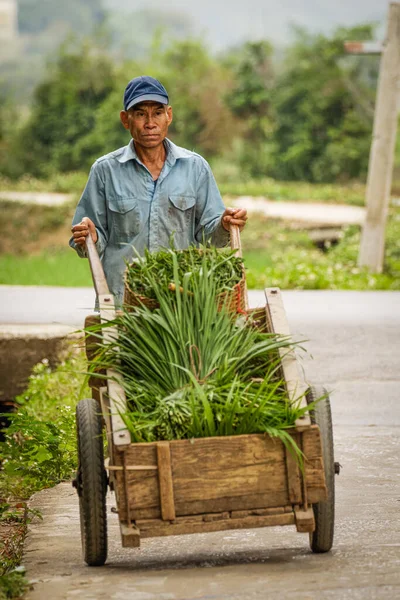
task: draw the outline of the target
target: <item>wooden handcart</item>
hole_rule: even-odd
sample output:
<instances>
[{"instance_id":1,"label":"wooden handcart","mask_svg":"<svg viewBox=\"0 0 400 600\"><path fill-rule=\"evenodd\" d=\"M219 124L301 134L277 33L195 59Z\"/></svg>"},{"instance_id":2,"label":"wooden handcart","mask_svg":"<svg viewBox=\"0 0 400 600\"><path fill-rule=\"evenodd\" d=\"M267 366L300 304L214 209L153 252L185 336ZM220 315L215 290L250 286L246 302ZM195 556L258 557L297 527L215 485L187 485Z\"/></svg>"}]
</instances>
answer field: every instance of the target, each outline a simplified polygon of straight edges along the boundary
<instances>
[{"instance_id":1,"label":"wooden handcart","mask_svg":"<svg viewBox=\"0 0 400 600\"><path fill-rule=\"evenodd\" d=\"M291 433L304 455L304 470L300 469L296 460L280 441L265 434L245 435L147 443L131 443L130 434L118 413L126 404L124 392L114 372L108 371L107 386L92 386L93 397L79 402L77 407L78 471L74 484L79 494L83 555L87 565L103 565L107 556L107 533L106 494L108 485L115 493L123 547L139 547L141 538L293 524L299 532L309 533L311 549L315 552L328 552L332 547L334 524L334 476L335 470L331 416L329 399L325 390L307 386L294 353L281 353L281 371L290 398L302 397L303 405L322 397L313 410L297 421ZM259 329L290 336L289 329L279 288L265 289L266 306L251 313ZM114 299L109 291L96 249L89 235L87 246L89 260L100 309L100 317L89 317L86 325L93 324L94 320L110 321L115 317ZM240 236L237 227L231 230L231 244L240 251ZM105 464L103 453L103 428L105 424L108 443L108 457ZM116 332L110 326L103 329L103 337L114 337Z\"/></svg>"}]
</instances>

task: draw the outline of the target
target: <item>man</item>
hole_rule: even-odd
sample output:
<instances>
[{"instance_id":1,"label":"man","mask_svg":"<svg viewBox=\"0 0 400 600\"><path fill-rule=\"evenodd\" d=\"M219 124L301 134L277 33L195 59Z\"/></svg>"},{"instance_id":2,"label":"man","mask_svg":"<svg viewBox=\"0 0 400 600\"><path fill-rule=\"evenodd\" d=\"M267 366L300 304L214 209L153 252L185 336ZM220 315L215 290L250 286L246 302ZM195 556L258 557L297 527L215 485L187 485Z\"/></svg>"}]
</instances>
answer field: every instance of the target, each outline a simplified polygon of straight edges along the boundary
<instances>
[{"instance_id":1,"label":"man","mask_svg":"<svg viewBox=\"0 0 400 600\"><path fill-rule=\"evenodd\" d=\"M132 139L128 145L98 159L93 165L85 188L74 215L70 244L81 257L86 257L86 237L90 233L100 255L110 290L115 296L117 305L123 301L123 275L126 260L131 260L134 247L141 255L145 248L155 251L162 247L168 247L172 233L176 249L181 249L202 242L204 237L217 247L228 244L230 224L238 225L242 229L247 221L246 210L225 208L220 194L208 163L198 154L176 146L167 137L168 128L172 121L172 112L166 88L157 80L147 75L130 80L124 92L124 109L120 114L121 123L130 132Z\"/></svg>"}]
</instances>

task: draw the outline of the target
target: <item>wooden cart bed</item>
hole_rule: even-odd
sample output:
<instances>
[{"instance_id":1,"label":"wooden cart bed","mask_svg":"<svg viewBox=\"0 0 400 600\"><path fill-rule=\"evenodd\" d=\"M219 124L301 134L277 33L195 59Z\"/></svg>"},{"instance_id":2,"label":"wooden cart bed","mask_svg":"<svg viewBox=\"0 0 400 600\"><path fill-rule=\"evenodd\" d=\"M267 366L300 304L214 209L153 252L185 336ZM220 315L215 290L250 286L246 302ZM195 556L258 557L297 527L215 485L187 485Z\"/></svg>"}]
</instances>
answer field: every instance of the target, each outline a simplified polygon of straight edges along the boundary
<instances>
[{"instance_id":1,"label":"wooden cart bed","mask_svg":"<svg viewBox=\"0 0 400 600\"><path fill-rule=\"evenodd\" d=\"M274 525L296 525L298 531L313 531L314 517L309 505L326 499L326 493L319 428L314 424L300 432L293 431L292 434L304 454L304 472L302 473L296 460L280 441L265 434L260 434L136 444L132 444L124 450L115 452L113 465L108 467L113 473L123 544L137 546L140 538Z\"/></svg>"}]
</instances>

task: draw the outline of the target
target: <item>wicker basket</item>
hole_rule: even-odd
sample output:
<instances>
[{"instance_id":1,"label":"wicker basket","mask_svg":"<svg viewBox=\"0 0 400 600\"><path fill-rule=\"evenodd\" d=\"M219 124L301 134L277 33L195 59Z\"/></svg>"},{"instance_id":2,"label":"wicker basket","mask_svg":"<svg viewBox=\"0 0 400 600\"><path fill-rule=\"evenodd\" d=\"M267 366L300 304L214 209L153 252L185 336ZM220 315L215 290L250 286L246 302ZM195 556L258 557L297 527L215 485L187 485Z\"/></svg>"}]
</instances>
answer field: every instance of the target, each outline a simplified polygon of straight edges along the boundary
<instances>
[{"instance_id":1,"label":"wicker basket","mask_svg":"<svg viewBox=\"0 0 400 600\"><path fill-rule=\"evenodd\" d=\"M218 310L225 308L226 311L230 313L244 313L246 310L246 283L244 271L242 278L231 290L228 290L219 294L216 299L217 300ZM131 310L135 307L144 306L151 310L156 310L159 306L157 300L146 297L133 292L125 278L124 299L125 308Z\"/></svg>"},{"instance_id":2,"label":"wicker basket","mask_svg":"<svg viewBox=\"0 0 400 600\"><path fill-rule=\"evenodd\" d=\"M124 304L126 309L131 310L135 307L145 306L150 310L154 310L159 307L157 300L149 298L148 297L139 295L132 291L125 277L124 278Z\"/></svg>"},{"instance_id":3,"label":"wicker basket","mask_svg":"<svg viewBox=\"0 0 400 600\"><path fill-rule=\"evenodd\" d=\"M223 292L217 296L217 300L218 310L222 310L223 306L230 313L240 313L245 314L248 309L247 287L244 267L242 267L242 279L230 290ZM124 305L128 310L138 306L145 306L151 310L154 310L160 306L156 300L141 296L132 291L126 279L126 274L124 277ZM230 226L230 242L231 248L237 250L236 255L242 257L242 251L239 226Z\"/></svg>"},{"instance_id":4,"label":"wicker basket","mask_svg":"<svg viewBox=\"0 0 400 600\"><path fill-rule=\"evenodd\" d=\"M220 293L216 298L219 311L225 308L226 311L230 313L246 313L246 302L245 298L246 290L246 282L245 275L244 272L242 278L231 290Z\"/></svg>"}]
</instances>

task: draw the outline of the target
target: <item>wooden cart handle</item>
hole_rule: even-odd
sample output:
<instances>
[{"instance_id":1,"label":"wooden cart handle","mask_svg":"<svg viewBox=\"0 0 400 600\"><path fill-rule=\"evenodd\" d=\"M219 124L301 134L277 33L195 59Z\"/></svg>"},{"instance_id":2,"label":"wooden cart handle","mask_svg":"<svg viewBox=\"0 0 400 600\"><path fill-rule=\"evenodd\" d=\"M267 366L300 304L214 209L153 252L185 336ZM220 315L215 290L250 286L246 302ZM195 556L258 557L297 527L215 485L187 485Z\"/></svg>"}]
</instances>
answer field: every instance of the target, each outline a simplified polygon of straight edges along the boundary
<instances>
[{"instance_id":1,"label":"wooden cart handle","mask_svg":"<svg viewBox=\"0 0 400 600\"><path fill-rule=\"evenodd\" d=\"M240 230L238 225L230 225L230 241L232 250L236 250L235 256L242 258L242 247L240 234ZM249 305L248 296L247 284L245 281L244 290L244 305L246 313L249 309ZM244 268L243 266L243 274L244 272Z\"/></svg>"},{"instance_id":2,"label":"wooden cart handle","mask_svg":"<svg viewBox=\"0 0 400 600\"><path fill-rule=\"evenodd\" d=\"M91 235L89 231L89 234L86 239L86 246L88 257L90 267L94 286L97 296L106 295L110 294L107 282L105 276L104 271L96 247Z\"/></svg>"},{"instance_id":3,"label":"wooden cart handle","mask_svg":"<svg viewBox=\"0 0 400 600\"><path fill-rule=\"evenodd\" d=\"M241 257L242 257L242 247L240 234L240 230L238 225L230 225L230 242L232 250L236 250L236 256Z\"/></svg>"}]
</instances>

